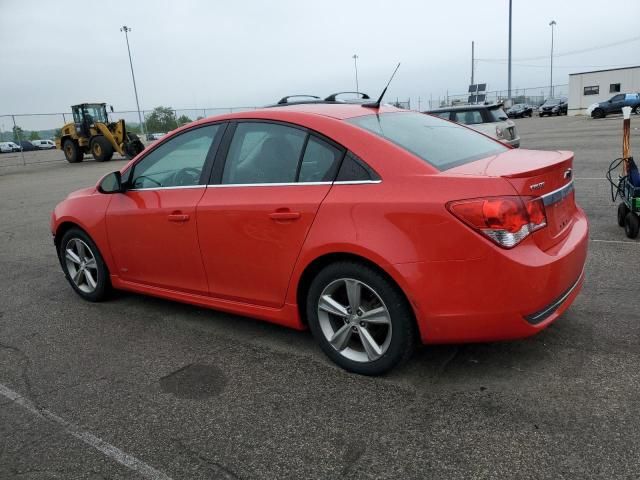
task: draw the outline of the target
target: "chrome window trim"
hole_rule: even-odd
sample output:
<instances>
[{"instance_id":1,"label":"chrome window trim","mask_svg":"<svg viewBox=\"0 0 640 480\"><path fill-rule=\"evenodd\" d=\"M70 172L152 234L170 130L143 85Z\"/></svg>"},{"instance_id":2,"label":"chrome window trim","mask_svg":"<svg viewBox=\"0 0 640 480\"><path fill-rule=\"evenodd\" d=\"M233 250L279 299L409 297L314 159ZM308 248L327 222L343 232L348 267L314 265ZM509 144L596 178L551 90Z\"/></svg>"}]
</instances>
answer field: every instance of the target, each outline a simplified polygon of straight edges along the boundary
<instances>
[{"instance_id":1,"label":"chrome window trim","mask_svg":"<svg viewBox=\"0 0 640 480\"><path fill-rule=\"evenodd\" d=\"M562 200L568 196L574 189L574 183L572 179L571 181L562 187L558 189L543 195L540 197L543 201L544 206L548 206L556 203Z\"/></svg>"},{"instance_id":2,"label":"chrome window trim","mask_svg":"<svg viewBox=\"0 0 640 480\"><path fill-rule=\"evenodd\" d=\"M294 182L272 183L263 183L241 184L210 184L206 187L217 188L242 187L269 187L292 186L307 186L330 185L349 185L372 184L376 184L381 183L381 180L365 180L361 181L346 181L324 182Z\"/></svg>"},{"instance_id":3,"label":"chrome window trim","mask_svg":"<svg viewBox=\"0 0 640 480\"><path fill-rule=\"evenodd\" d=\"M220 188L237 187L258 187L281 186L300 186L305 185L309 186L324 185L330 185L334 182L283 182L279 183L262 183L240 184L210 184L206 187Z\"/></svg>"},{"instance_id":4,"label":"chrome window trim","mask_svg":"<svg viewBox=\"0 0 640 480\"><path fill-rule=\"evenodd\" d=\"M208 185L199 184L198 185L178 186L155 187L143 188L139 188L135 189L131 188L126 190L127 191L147 191L162 190L185 189L189 189L204 188Z\"/></svg>"},{"instance_id":5,"label":"chrome window trim","mask_svg":"<svg viewBox=\"0 0 640 480\"><path fill-rule=\"evenodd\" d=\"M333 182L334 184L341 185L350 185L371 184L378 184L382 182L382 180L355 180L351 181L337 181Z\"/></svg>"}]
</instances>

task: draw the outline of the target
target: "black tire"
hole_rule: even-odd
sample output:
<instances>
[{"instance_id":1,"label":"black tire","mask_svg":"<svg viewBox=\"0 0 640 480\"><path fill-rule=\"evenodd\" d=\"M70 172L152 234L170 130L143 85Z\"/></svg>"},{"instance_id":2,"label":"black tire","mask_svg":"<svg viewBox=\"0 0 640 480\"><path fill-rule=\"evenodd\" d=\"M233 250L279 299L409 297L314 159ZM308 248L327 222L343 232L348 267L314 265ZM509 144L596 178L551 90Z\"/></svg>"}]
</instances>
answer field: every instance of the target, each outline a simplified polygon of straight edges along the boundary
<instances>
[{"instance_id":1,"label":"black tire","mask_svg":"<svg viewBox=\"0 0 640 480\"><path fill-rule=\"evenodd\" d=\"M101 162L110 161L112 157L114 152L113 147L108 139L103 136L97 136L92 139L91 144L91 152L93 156L96 161Z\"/></svg>"},{"instance_id":2,"label":"black tire","mask_svg":"<svg viewBox=\"0 0 640 480\"><path fill-rule=\"evenodd\" d=\"M625 233L628 238L633 239L637 237L640 230L640 218L636 214L632 212L628 212L625 218Z\"/></svg>"},{"instance_id":3,"label":"black tire","mask_svg":"<svg viewBox=\"0 0 640 480\"><path fill-rule=\"evenodd\" d=\"M632 111L635 114L640 115L640 105L636 106L635 106Z\"/></svg>"},{"instance_id":4,"label":"black tire","mask_svg":"<svg viewBox=\"0 0 640 480\"><path fill-rule=\"evenodd\" d=\"M601 108L597 108L593 110L592 114L592 118L605 118L606 115L603 109Z\"/></svg>"},{"instance_id":5,"label":"black tire","mask_svg":"<svg viewBox=\"0 0 640 480\"><path fill-rule=\"evenodd\" d=\"M110 279L108 269L98 248L89 236L83 231L78 228L72 228L65 232L58 245L58 257L67 280L75 291L79 295L84 299L93 302L97 302L106 299L111 290ZM90 252L90 256L95 260L95 268L89 266L91 262L85 262L90 276L96 282L93 288L84 272L79 275L78 284L74 281L73 276L78 273L79 268L72 272L71 268L75 268L78 262L67 258L66 252L68 248L74 252L78 252L76 241L81 241ZM76 254L79 258L84 261L77 253ZM74 267L69 267L70 263Z\"/></svg>"},{"instance_id":6,"label":"black tire","mask_svg":"<svg viewBox=\"0 0 640 480\"><path fill-rule=\"evenodd\" d=\"M84 155L78 144L74 140L70 139L66 139L63 143L63 149L65 156L66 160L70 163L78 163L83 161Z\"/></svg>"},{"instance_id":7,"label":"black tire","mask_svg":"<svg viewBox=\"0 0 640 480\"><path fill-rule=\"evenodd\" d=\"M625 226L626 216L629 211L629 209L625 203L620 203L618 207L617 214L617 218L618 224L621 228Z\"/></svg>"},{"instance_id":8,"label":"black tire","mask_svg":"<svg viewBox=\"0 0 640 480\"><path fill-rule=\"evenodd\" d=\"M136 134L129 132L127 134L128 140L125 144L124 148L125 154L127 158L131 159L140 153L145 149L144 145Z\"/></svg>"},{"instance_id":9,"label":"black tire","mask_svg":"<svg viewBox=\"0 0 640 480\"><path fill-rule=\"evenodd\" d=\"M338 365L348 371L364 375L380 375L405 362L411 355L415 347L417 332L414 316L411 308L400 289L382 273L368 265L352 261L341 261L329 265L320 271L312 281L306 299L306 312L309 325L313 335L325 354ZM358 346L363 347L361 334L350 333L351 339L347 347L340 351L332 346L323 330L319 313L319 303L321 295L334 285L347 279L362 284L362 297L365 301L361 304L366 305L366 296L373 291L387 311L391 326L371 324L362 321L357 314L351 310L351 320L340 316L324 313L324 324L326 329L327 322L335 323L335 331L346 325L349 332L365 330L372 336L382 333L387 340L380 342L385 349L379 358L372 360L368 359L359 361L349 358L342 353L348 350L368 357L363 348L358 352ZM350 321L354 322L352 327L348 327ZM375 340L379 341L381 337L377 336ZM374 308L370 303L368 309Z\"/></svg>"}]
</instances>

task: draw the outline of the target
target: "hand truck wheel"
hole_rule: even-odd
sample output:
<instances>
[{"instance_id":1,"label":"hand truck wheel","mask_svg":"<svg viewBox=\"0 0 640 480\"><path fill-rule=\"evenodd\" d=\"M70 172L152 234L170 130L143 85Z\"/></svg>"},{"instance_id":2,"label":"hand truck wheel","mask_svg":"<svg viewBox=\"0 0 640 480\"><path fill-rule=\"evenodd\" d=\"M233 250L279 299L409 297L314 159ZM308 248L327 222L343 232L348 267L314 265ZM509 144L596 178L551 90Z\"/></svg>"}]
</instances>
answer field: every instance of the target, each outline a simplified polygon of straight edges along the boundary
<instances>
[{"instance_id":1,"label":"hand truck wheel","mask_svg":"<svg viewBox=\"0 0 640 480\"><path fill-rule=\"evenodd\" d=\"M637 237L640 230L640 218L633 212L629 211L625 218L625 233L628 238L634 239Z\"/></svg>"}]
</instances>

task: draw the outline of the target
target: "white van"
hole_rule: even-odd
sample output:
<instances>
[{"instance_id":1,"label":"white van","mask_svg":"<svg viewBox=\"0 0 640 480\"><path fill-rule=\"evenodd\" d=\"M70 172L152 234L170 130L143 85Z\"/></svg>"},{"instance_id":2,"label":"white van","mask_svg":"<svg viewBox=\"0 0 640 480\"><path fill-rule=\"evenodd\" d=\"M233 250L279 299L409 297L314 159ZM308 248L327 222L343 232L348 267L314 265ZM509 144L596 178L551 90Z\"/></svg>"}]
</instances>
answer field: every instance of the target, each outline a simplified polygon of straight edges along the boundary
<instances>
[{"instance_id":1,"label":"white van","mask_svg":"<svg viewBox=\"0 0 640 480\"><path fill-rule=\"evenodd\" d=\"M56 148L56 147L55 143L51 140L47 139L43 140L32 140L31 143L38 149L43 150L52 149Z\"/></svg>"}]
</instances>

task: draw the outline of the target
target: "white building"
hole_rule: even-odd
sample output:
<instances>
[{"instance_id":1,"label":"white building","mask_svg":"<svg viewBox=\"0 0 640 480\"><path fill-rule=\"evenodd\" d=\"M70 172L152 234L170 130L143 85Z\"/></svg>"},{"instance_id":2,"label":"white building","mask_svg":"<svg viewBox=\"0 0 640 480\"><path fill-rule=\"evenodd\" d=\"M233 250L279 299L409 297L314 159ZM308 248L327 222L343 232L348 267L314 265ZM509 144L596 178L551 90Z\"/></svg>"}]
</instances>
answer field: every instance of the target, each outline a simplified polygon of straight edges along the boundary
<instances>
[{"instance_id":1,"label":"white building","mask_svg":"<svg viewBox=\"0 0 640 480\"><path fill-rule=\"evenodd\" d=\"M569 81L568 114L573 115L585 114L587 108L594 103L602 102L609 99L617 93L635 93L640 92L640 66L629 67L603 70L569 74Z\"/></svg>"}]
</instances>

